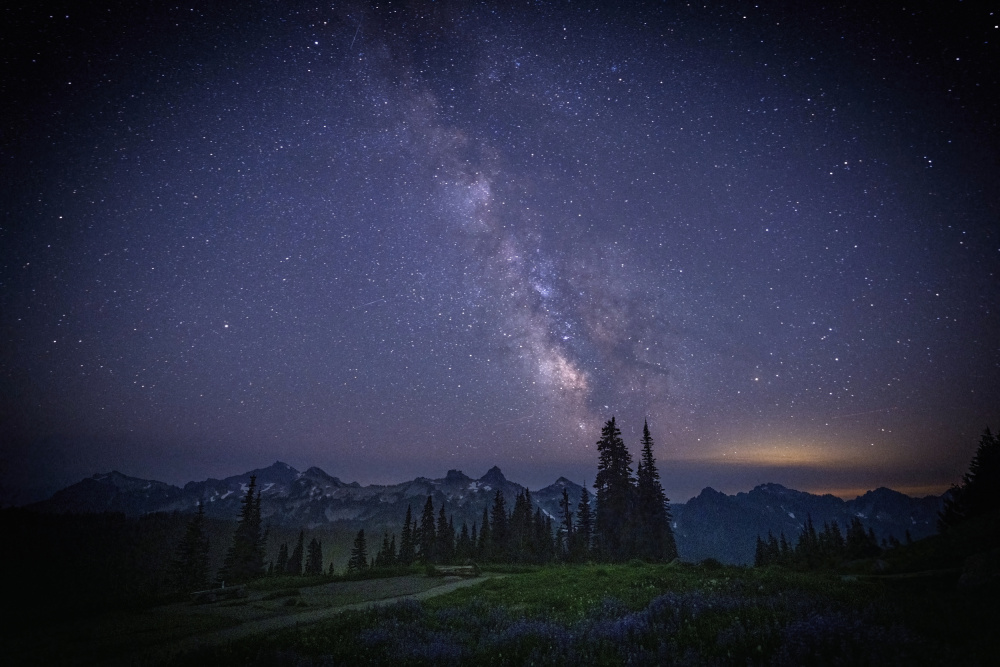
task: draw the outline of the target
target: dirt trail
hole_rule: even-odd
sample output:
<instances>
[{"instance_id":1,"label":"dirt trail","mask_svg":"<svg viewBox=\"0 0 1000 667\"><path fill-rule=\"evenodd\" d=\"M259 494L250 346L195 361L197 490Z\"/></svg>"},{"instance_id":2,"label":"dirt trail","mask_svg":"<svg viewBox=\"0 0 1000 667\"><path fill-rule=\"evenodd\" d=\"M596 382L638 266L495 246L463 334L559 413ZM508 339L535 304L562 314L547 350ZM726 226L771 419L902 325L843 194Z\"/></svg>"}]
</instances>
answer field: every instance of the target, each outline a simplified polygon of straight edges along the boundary
<instances>
[{"instance_id":1,"label":"dirt trail","mask_svg":"<svg viewBox=\"0 0 1000 667\"><path fill-rule=\"evenodd\" d=\"M226 629L190 636L165 644L151 646L137 654L130 656L129 664L159 664L182 653L204 646L220 645L256 634L271 632L318 622L345 611L367 609L377 605L390 604L405 600L421 600L448 593L456 589L481 583L490 578L484 576L470 579L447 577L439 580L411 577L398 578L393 587L369 591L372 597L354 603L308 608L301 611L290 611L261 618L252 618ZM300 593L303 598L323 598L311 589L303 588ZM212 605L205 612L216 606L215 612L225 608ZM325 589L336 584L312 588Z\"/></svg>"}]
</instances>

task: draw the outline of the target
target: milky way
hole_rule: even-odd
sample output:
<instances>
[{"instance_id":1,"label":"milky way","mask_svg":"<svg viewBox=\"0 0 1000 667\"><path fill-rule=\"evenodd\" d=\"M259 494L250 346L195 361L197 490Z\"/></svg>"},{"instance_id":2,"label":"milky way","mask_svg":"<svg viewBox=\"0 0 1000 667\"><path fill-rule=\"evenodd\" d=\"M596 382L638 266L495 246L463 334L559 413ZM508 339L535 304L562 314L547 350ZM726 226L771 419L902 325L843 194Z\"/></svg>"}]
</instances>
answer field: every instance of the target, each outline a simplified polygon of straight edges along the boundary
<instances>
[{"instance_id":1,"label":"milky way","mask_svg":"<svg viewBox=\"0 0 1000 667\"><path fill-rule=\"evenodd\" d=\"M959 479L984 425L998 423L1000 347L998 207L997 16L976 8L794 9L736 3L707 8L439 3L401 5L264 3L217 11L155 3L133 10L96 4L11 11L2 84L4 212L0 252L5 493L9 501L109 468L173 482L237 473L278 459L364 482L393 482L459 467L475 477L497 463L509 477L537 488L561 475L592 481L600 425L616 414L633 449L648 418L669 495L682 500L709 484L731 492L765 481L845 494L883 484L915 493L941 490Z\"/></svg>"}]
</instances>

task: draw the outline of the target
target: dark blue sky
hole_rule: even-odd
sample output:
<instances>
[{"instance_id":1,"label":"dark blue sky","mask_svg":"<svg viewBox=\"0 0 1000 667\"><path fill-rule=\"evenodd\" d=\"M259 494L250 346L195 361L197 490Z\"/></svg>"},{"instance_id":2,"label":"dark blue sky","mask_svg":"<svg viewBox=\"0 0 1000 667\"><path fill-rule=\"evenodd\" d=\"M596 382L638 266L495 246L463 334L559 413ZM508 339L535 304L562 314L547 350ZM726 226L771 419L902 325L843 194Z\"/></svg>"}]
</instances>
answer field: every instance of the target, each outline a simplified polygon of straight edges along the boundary
<instances>
[{"instance_id":1,"label":"dark blue sky","mask_svg":"<svg viewBox=\"0 0 1000 667\"><path fill-rule=\"evenodd\" d=\"M240 472L279 460L365 483L394 482L457 468L477 477L496 463L511 478L537 489L561 476L593 481L600 425L614 413L634 451L647 417L668 496L682 502L706 485L734 492L764 481L848 495L883 484L915 494L943 490L964 472L983 426L1000 426L1000 180L997 100L1000 17L969 2L863 3L803 9L800 3L667 3L626 10L586 3L237 3L224 11L163 3L92 3L4 10L0 240L0 409L5 503L109 469L175 483Z\"/></svg>"}]
</instances>

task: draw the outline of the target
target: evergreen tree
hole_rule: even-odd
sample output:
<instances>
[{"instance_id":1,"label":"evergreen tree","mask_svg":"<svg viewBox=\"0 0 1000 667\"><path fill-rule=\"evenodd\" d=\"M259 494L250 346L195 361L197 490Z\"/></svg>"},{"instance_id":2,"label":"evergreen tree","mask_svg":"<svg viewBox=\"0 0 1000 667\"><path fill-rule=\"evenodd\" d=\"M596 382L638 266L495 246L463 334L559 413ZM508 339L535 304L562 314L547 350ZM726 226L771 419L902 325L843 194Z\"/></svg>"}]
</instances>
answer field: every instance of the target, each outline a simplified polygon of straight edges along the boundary
<instances>
[{"instance_id":1,"label":"evergreen tree","mask_svg":"<svg viewBox=\"0 0 1000 667\"><path fill-rule=\"evenodd\" d=\"M256 489L256 476L251 476L246 494L241 504L241 515L230 547L218 576L222 582L240 583L254 579L264 575L264 546L265 536L262 532L260 496Z\"/></svg>"},{"instance_id":2,"label":"evergreen tree","mask_svg":"<svg viewBox=\"0 0 1000 667\"><path fill-rule=\"evenodd\" d=\"M791 547L782 530L779 545L780 553L779 563L783 565L789 565L793 556Z\"/></svg>"},{"instance_id":3,"label":"evergreen tree","mask_svg":"<svg viewBox=\"0 0 1000 667\"><path fill-rule=\"evenodd\" d=\"M304 531L300 530L300 534L296 546L288 559L287 566L287 573L293 575L301 575L303 571L304 545Z\"/></svg>"},{"instance_id":4,"label":"evergreen tree","mask_svg":"<svg viewBox=\"0 0 1000 667\"><path fill-rule=\"evenodd\" d=\"M542 513L541 509L536 507L532 522L533 532L532 547L534 562L542 564L549 562L554 558L555 552L552 531L552 525L551 518L545 517Z\"/></svg>"},{"instance_id":5,"label":"evergreen tree","mask_svg":"<svg viewBox=\"0 0 1000 667\"><path fill-rule=\"evenodd\" d=\"M776 565L781 563L781 549L778 541L770 530L766 540L757 535L754 563L755 567L762 567L772 565Z\"/></svg>"},{"instance_id":6,"label":"evergreen tree","mask_svg":"<svg viewBox=\"0 0 1000 667\"><path fill-rule=\"evenodd\" d=\"M398 560L401 565L408 566L412 564L415 560L415 542L412 527L411 529L412 516L411 507L408 505L400 540L400 546Z\"/></svg>"},{"instance_id":7,"label":"evergreen tree","mask_svg":"<svg viewBox=\"0 0 1000 667\"><path fill-rule=\"evenodd\" d=\"M601 438L597 443L599 463L595 484L597 491L597 505L595 529L595 539L597 550L603 558L614 561L623 560L631 555L634 542L633 512L635 499L634 484L631 470L632 458L621 437L613 416L602 429Z\"/></svg>"},{"instance_id":8,"label":"evergreen tree","mask_svg":"<svg viewBox=\"0 0 1000 667\"><path fill-rule=\"evenodd\" d=\"M763 567L769 564L767 556L766 547L764 542L759 535L756 537L754 561L754 567Z\"/></svg>"},{"instance_id":9,"label":"evergreen tree","mask_svg":"<svg viewBox=\"0 0 1000 667\"><path fill-rule=\"evenodd\" d=\"M457 540L455 552L455 562L460 564L464 563L468 560L472 559L473 555L473 548L474 542L470 535L467 524L463 522L461 527L459 536ZM475 530L475 525L473 529L473 535Z\"/></svg>"},{"instance_id":10,"label":"evergreen tree","mask_svg":"<svg viewBox=\"0 0 1000 667\"><path fill-rule=\"evenodd\" d=\"M322 563L323 559L321 542L312 537L308 547L308 553L304 570L306 575L318 575L322 574Z\"/></svg>"},{"instance_id":11,"label":"evergreen tree","mask_svg":"<svg viewBox=\"0 0 1000 667\"><path fill-rule=\"evenodd\" d=\"M435 556L436 537L434 511L432 497L428 495L423 511L419 532L420 560L425 563L436 563Z\"/></svg>"},{"instance_id":12,"label":"evergreen tree","mask_svg":"<svg viewBox=\"0 0 1000 667\"><path fill-rule=\"evenodd\" d=\"M677 557L677 550L672 528L668 500L661 485L652 450L653 443L648 426L648 422L644 422L641 457L637 473L637 493L638 515L636 519L637 555L645 559L670 561Z\"/></svg>"},{"instance_id":13,"label":"evergreen tree","mask_svg":"<svg viewBox=\"0 0 1000 667\"><path fill-rule=\"evenodd\" d=\"M821 563L827 566L833 566L837 564L844 558L845 552L845 542L838 525L835 520L831 522L824 522L823 530L819 533L818 542L819 559Z\"/></svg>"},{"instance_id":14,"label":"evergreen tree","mask_svg":"<svg viewBox=\"0 0 1000 667\"><path fill-rule=\"evenodd\" d=\"M795 547L795 559L798 564L808 569L812 569L818 566L820 553L818 536L815 530L811 515L807 515L807 520L804 528Z\"/></svg>"},{"instance_id":15,"label":"evergreen tree","mask_svg":"<svg viewBox=\"0 0 1000 667\"><path fill-rule=\"evenodd\" d=\"M444 504L442 503L438 519L435 551L437 563L445 564L449 563L453 560L454 552L454 533L446 515Z\"/></svg>"},{"instance_id":16,"label":"evergreen tree","mask_svg":"<svg viewBox=\"0 0 1000 667\"><path fill-rule=\"evenodd\" d=\"M209 580L209 540L206 534L204 525L205 517L203 504L199 502L196 514L187 524L185 535L178 547L176 558L172 565L172 577L174 585L179 589L185 591L195 591L207 588Z\"/></svg>"},{"instance_id":17,"label":"evergreen tree","mask_svg":"<svg viewBox=\"0 0 1000 667\"><path fill-rule=\"evenodd\" d=\"M498 560L503 560L506 556L508 549L508 531L509 519L506 512L506 507L505 500L500 490L501 489L497 489L495 494L494 501L489 523L492 541L491 554L491 559Z\"/></svg>"},{"instance_id":18,"label":"evergreen tree","mask_svg":"<svg viewBox=\"0 0 1000 667\"><path fill-rule=\"evenodd\" d=\"M944 506L939 516L938 526L941 532L945 532L967 519L988 514L995 514L1000 508L1000 438L995 437L987 427L982 435L976 452L970 464L968 472L964 474L961 485L952 486L944 501Z\"/></svg>"},{"instance_id":19,"label":"evergreen tree","mask_svg":"<svg viewBox=\"0 0 1000 667\"><path fill-rule=\"evenodd\" d=\"M858 517L853 517L847 531L845 542L845 553L847 560L853 560L867 558L877 556L880 552L877 540L874 535L870 530L866 531L861 521Z\"/></svg>"},{"instance_id":20,"label":"evergreen tree","mask_svg":"<svg viewBox=\"0 0 1000 667\"><path fill-rule=\"evenodd\" d=\"M590 501L590 495L585 482L577 508L577 526L575 534L576 539L573 545L573 559L577 561L586 561L592 553L595 518Z\"/></svg>"},{"instance_id":21,"label":"evergreen tree","mask_svg":"<svg viewBox=\"0 0 1000 667\"><path fill-rule=\"evenodd\" d=\"M769 564L781 564L781 552L779 542L769 530L768 534L767 547L767 556Z\"/></svg>"},{"instance_id":22,"label":"evergreen tree","mask_svg":"<svg viewBox=\"0 0 1000 667\"><path fill-rule=\"evenodd\" d=\"M562 516L559 534L564 553L560 553L560 557L564 558L568 557L574 537L573 524L573 515L568 490L564 487L562 491L562 497L560 501L560 507Z\"/></svg>"},{"instance_id":23,"label":"evergreen tree","mask_svg":"<svg viewBox=\"0 0 1000 667\"><path fill-rule=\"evenodd\" d=\"M352 549L347 568L349 572L358 572L366 570L369 566L365 534L362 528L357 534Z\"/></svg>"},{"instance_id":24,"label":"evergreen tree","mask_svg":"<svg viewBox=\"0 0 1000 667\"><path fill-rule=\"evenodd\" d=\"M395 550L395 536L393 535L391 541L388 533L384 533L382 544L375 558L375 567L393 567L397 562L397 556Z\"/></svg>"},{"instance_id":25,"label":"evergreen tree","mask_svg":"<svg viewBox=\"0 0 1000 667\"><path fill-rule=\"evenodd\" d=\"M289 557L287 543L282 543L279 548L279 551L277 559L274 564L273 571L274 575L282 575L287 573L287 566Z\"/></svg>"},{"instance_id":26,"label":"evergreen tree","mask_svg":"<svg viewBox=\"0 0 1000 667\"><path fill-rule=\"evenodd\" d=\"M530 503L523 490L517 495L507 528L507 559L512 562L526 562L532 560L530 540L533 532Z\"/></svg>"},{"instance_id":27,"label":"evergreen tree","mask_svg":"<svg viewBox=\"0 0 1000 667\"><path fill-rule=\"evenodd\" d=\"M489 520L488 508L484 506L480 529L477 543L477 551L479 559L490 560L493 551L491 526Z\"/></svg>"}]
</instances>

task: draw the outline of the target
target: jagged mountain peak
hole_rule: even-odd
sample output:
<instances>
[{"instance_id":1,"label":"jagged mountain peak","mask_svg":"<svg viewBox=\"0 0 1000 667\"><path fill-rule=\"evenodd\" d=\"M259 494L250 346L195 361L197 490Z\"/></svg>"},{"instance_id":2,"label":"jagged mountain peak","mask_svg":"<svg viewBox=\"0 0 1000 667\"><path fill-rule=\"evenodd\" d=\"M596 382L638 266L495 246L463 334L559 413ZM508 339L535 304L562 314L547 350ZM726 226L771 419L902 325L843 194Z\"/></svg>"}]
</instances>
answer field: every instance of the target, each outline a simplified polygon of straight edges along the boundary
<instances>
[{"instance_id":1,"label":"jagged mountain peak","mask_svg":"<svg viewBox=\"0 0 1000 667\"><path fill-rule=\"evenodd\" d=\"M772 498L787 499L799 499L804 497L814 495L808 493L789 488L777 483L763 483L755 487L746 494L752 496L767 496Z\"/></svg>"},{"instance_id":2,"label":"jagged mountain peak","mask_svg":"<svg viewBox=\"0 0 1000 667\"><path fill-rule=\"evenodd\" d=\"M276 462L265 468L256 469L245 474L236 476L238 478L244 478L248 481L250 476L256 476L258 485L267 483L288 484L297 479L300 473L294 468L280 461Z\"/></svg>"},{"instance_id":3,"label":"jagged mountain peak","mask_svg":"<svg viewBox=\"0 0 1000 667\"><path fill-rule=\"evenodd\" d=\"M562 490L566 489L570 491L571 495L580 493L582 486L566 478L561 476L556 481L549 485L538 490L535 494L553 493L557 493L561 494Z\"/></svg>"},{"instance_id":4,"label":"jagged mountain peak","mask_svg":"<svg viewBox=\"0 0 1000 667\"><path fill-rule=\"evenodd\" d=\"M870 490L855 499L857 501L868 501L889 499L894 500L909 497L904 494L886 487L879 487L873 490Z\"/></svg>"},{"instance_id":5,"label":"jagged mountain peak","mask_svg":"<svg viewBox=\"0 0 1000 667\"><path fill-rule=\"evenodd\" d=\"M722 492L716 490L710 486L704 488L696 498L692 499L692 501L699 499L715 499L728 498L729 496Z\"/></svg>"},{"instance_id":6,"label":"jagged mountain peak","mask_svg":"<svg viewBox=\"0 0 1000 667\"><path fill-rule=\"evenodd\" d=\"M459 470L455 469L450 469L443 480L447 483L459 483L464 484L473 481L472 479Z\"/></svg>"},{"instance_id":7,"label":"jagged mountain peak","mask_svg":"<svg viewBox=\"0 0 1000 667\"><path fill-rule=\"evenodd\" d=\"M300 478L316 479L340 483L339 479L330 475L320 468L316 466L312 466L303 472L298 474Z\"/></svg>"},{"instance_id":8,"label":"jagged mountain peak","mask_svg":"<svg viewBox=\"0 0 1000 667\"><path fill-rule=\"evenodd\" d=\"M479 480L480 482L494 486L500 486L506 483L507 480L498 466L492 466Z\"/></svg>"},{"instance_id":9,"label":"jagged mountain peak","mask_svg":"<svg viewBox=\"0 0 1000 667\"><path fill-rule=\"evenodd\" d=\"M763 483L754 487L753 491L757 491L778 494L785 494L792 490L778 483Z\"/></svg>"}]
</instances>

